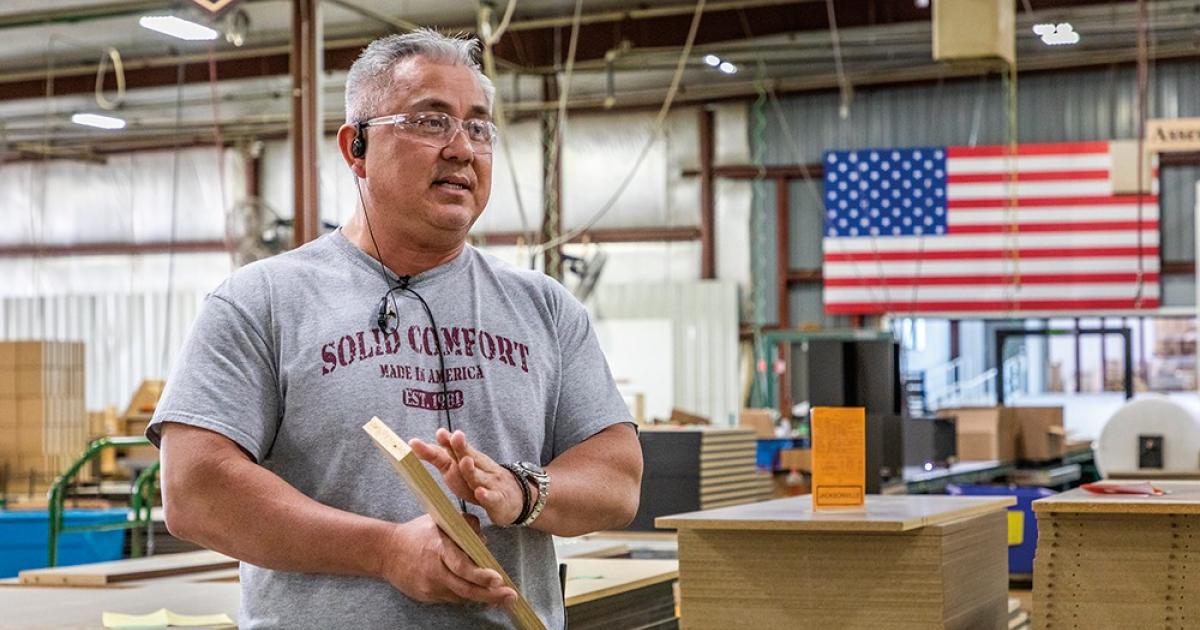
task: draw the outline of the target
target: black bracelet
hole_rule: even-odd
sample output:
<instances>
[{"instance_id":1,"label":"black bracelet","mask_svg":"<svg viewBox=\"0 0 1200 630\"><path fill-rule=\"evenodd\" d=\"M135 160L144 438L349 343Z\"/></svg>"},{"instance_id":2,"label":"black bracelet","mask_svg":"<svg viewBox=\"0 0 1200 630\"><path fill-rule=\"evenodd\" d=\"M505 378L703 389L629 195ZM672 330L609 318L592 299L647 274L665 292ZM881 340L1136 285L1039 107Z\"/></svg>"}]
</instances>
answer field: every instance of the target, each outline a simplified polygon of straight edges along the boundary
<instances>
[{"instance_id":1,"label":"black bracelet","mask_svg":"<svg viewBox=\"0 0 1200 630\"><path fill-rule=\"evenodd\" d=\"M509 526L515 526L524 522L528 517L532 508L530 498L530 490L524 477L516 465L512 464L503 464L503 467L512 474L521 488L522 494L522 508L517 518Z\"/></svg>"}]
</instances>

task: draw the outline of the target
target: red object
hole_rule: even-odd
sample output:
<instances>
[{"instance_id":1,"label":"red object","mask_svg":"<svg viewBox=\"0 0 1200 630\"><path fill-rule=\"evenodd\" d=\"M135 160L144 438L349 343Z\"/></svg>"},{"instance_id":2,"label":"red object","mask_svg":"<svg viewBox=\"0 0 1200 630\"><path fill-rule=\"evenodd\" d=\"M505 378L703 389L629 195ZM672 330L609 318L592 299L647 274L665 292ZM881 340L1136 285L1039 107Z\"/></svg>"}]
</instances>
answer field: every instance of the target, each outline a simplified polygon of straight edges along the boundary
<instances>
[{"instance_id":1,"label":"red object","mask_svg":"<svg viewBox=\"0 0 1200 630\"><path fill-rule=\"evenodd\" d=\"M1164 495L1163 491L1155 487L1148 482L1140 483L1125 483L1121 484L1103 483L1092 483L1081 486L1084 490L1097 494L1147 495Z\"/></svg>"}]
</instances>

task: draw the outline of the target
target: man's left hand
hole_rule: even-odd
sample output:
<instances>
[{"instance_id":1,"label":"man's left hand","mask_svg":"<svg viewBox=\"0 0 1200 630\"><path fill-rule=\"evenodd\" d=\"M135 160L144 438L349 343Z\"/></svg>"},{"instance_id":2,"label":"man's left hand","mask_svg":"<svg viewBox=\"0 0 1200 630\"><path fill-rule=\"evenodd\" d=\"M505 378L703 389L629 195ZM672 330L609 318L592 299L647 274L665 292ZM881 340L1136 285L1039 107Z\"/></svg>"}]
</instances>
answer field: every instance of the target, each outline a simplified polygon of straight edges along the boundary
<instances>
[{"instance_id":1,"label":"man's left hand","mask_svg":"<svg viewBox=\"0 0 1200 630\"><path fill-rule=\"evenodd\" d=\"M520 514L523 508L524 495L514 475L486 455L471 447L462 431L452 433L441 427L436 433L437 445L433 445L418 439L412 439L409 444L419 458L437 468L451 491L459 498L483 507L493 524L511 525Z\"/></svg>"}]
</instances>

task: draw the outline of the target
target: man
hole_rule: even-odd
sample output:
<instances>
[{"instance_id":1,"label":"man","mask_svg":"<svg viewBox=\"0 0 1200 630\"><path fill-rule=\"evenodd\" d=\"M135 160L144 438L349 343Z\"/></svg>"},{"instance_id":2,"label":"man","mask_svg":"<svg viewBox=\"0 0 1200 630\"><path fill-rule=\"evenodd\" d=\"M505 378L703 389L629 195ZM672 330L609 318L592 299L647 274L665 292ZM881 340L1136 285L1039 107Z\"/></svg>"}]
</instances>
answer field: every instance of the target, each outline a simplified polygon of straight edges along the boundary
<instances>
[{"instance_id":1,"label":"man","mask_svg":"<svg viewBox=\"0 0 1200 630\"><path fill-rule=\"evenodd\" d=\"M627 525L636 511L642 464L638 441L581 304L555 282L538 273L512 268L465 245L466 234L488 201L492 166L491 84L473 60L475 43L422 31L375 41L357 59L346 80L347 123L337 133L341 152L360 187L360 206L345 227L296 250L240 269L209 296L174 369L147 435L161 447L166 524L172 533L243 560L241 628L453 628L509 626L503 606L517 596L495 572L477 567L433 524L360 427L377 414L439 471L447 488L464 501L497 558L549 628L563 627L564 618L551 534L568 536Z\"/></svg>"}]
</instances>

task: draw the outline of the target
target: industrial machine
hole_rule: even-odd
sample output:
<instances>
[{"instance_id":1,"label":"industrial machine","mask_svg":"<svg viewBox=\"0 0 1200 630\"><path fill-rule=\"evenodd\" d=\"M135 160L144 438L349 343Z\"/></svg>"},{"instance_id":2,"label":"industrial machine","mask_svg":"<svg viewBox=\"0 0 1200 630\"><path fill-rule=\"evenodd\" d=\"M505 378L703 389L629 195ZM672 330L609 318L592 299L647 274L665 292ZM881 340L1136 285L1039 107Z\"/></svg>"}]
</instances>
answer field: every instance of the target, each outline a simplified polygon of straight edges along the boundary
<instances>
[{"instance_id":1,"label":"industrial machine","mask_svg":"<svg viewBox=\"0 0 1200 630\"><path fill-rule=\"evenodd\" d=\"M1128 402L1114 413L1102 429L1096 448L1096 465L1105 477L1200 476L1200 403L1154 394L1144 394Z\"/></svg>"}]
</instances>

